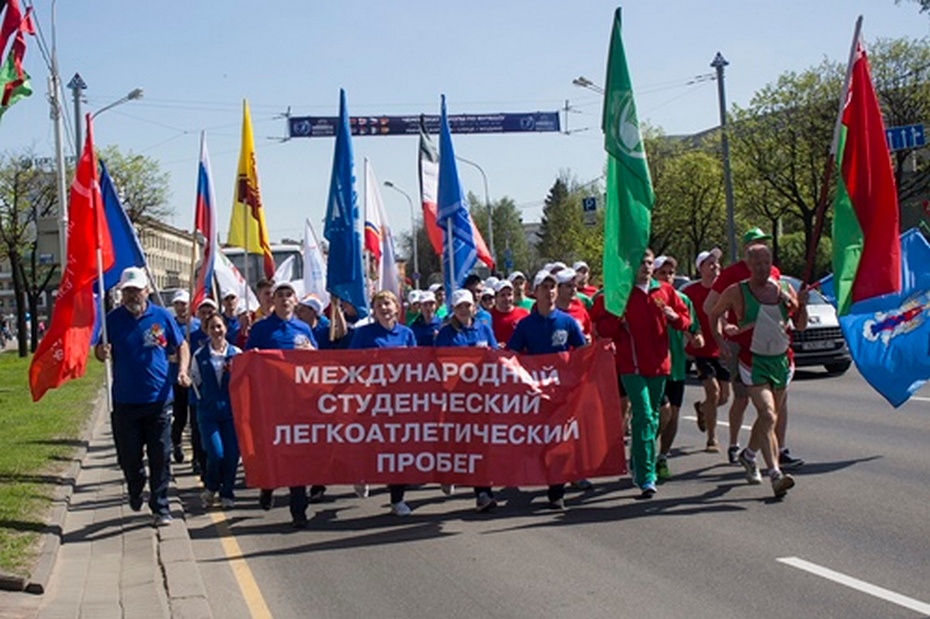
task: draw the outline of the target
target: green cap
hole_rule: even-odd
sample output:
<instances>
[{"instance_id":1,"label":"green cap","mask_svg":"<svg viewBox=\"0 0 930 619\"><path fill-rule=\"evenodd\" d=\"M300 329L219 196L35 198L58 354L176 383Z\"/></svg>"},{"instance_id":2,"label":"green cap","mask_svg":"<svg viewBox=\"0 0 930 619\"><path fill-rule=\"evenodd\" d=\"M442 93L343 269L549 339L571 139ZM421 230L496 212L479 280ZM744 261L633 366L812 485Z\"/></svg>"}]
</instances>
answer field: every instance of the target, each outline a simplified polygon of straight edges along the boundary
<instances>
[{"instance_id":1,"label":"green cap","mask_svg":"<svg viewBox=\"0 0 930 619\"><path fill-rule=\"evenodd\" d=\"M771 240L772 236L763 232L760 228L756 227L747 231L742 237L742 244L744 245L755 242Z\"/></svg>"}]
</instances>

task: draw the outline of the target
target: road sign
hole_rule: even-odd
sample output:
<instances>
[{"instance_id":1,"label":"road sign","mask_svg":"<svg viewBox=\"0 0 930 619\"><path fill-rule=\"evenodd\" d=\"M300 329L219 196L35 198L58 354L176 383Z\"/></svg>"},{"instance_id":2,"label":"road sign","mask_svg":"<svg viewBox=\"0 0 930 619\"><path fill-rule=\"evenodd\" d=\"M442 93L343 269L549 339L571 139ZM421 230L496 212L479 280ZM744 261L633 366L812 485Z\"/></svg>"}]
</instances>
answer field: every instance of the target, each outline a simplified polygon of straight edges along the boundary
<instances>
[{"instance_id":1,"label":"road sign","mask_svg":"<svg viewBox=\"0 0 930 619\"><path fill-rule=\"evenodd\" d=\"M451 133L465 133L474 134L524 132L560 132L559 112L532 112L527 113L469 114L454 114L448 116ZM379 136L394 135L418 135L420 128L420 115L396 116L385 116L372 117L349 117L351 135ZM288 122L289 137L333 137L339 122L338 117L289 117ZM429 133L438 135L440 118L438 115L424 115L424 122Z\"/></svg>"},{"instance_id":2,"label":"road sign","mask_svg":"<svg viewBox=\"0 0 930 619\"><path fill-rule=\"evenodd\" d=\"M922 147L926 145L923 124L916 124L911 125L887 128L885 131L888 147L891 152Z\"/></svg>"},{"instance_id":3,"label":"road sign","mask_svg":"<svg viewBox=\"0 0 930 619\"><path fill-rule=\"evenodd\" d=\"M585 225L591 226L596 225L596 221L597 201L595 197L584 197L582 200L583 216Z\"/></svg>"}]
</instances>

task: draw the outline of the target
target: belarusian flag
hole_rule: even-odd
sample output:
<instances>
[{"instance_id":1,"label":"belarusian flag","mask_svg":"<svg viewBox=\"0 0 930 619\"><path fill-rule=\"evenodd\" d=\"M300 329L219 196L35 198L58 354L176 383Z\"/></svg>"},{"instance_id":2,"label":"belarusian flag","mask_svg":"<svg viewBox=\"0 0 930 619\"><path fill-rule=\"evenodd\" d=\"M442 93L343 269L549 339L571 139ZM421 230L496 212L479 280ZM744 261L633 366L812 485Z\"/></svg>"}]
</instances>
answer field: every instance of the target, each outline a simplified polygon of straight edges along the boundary
<instances>
[{"instance_id":1,"label":"belarusian flag","mask_svg":"<svg viewBox=\"0 0 930 619\"><path fill-rule=\"evenodd\" d=\"M857 24L842 101L842 106L834 141L836 165L839 171L833 223L833 252L834 284L839 315L845 315L854 302L899 291L901 286L901 254L897 195L881 112L871 81L865 48L859 33L861 18Z\"/></svg>"},{"instance_id":2,"label":"belarusian flag","mask_svg":"<svg viewBox=\"0 0 930 619\"><path fill-rule=\"evenodd\" d=\"M603 115L603 128L608 159L605 215L603 267L605 306L608 311L618 316L622 315L634 283L636 273L649 242L651 219L654 196L621 36L621 9L617 7L612 32L607 73Z\"/></svg>"},{"instance_id":3,"label":"belarusian flag","mask_svg":"<svg viewBox=\"0 0 930 619\"><path fill-rule=\"evenodd\" d=\"M13 52L11 51L5 63L0 68L0 101L0 118L14 104L22 98L30 96L33 92L30 83L28 74L23 72L22 77L18 76L16 71Z\"/></svg>"}]
</instances>

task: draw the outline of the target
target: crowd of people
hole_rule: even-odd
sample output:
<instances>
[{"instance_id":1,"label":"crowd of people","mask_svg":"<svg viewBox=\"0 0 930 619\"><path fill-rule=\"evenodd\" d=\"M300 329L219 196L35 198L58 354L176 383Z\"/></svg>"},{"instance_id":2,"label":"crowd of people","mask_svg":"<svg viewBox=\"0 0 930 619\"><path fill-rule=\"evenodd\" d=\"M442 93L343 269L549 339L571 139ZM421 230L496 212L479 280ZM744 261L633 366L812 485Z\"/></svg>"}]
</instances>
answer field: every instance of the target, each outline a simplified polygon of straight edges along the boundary
<instances>
[{"instance_id":1,"label":"crowd of people","mask_svg":"<svg viewBox=\"0 0 930 619\"><path fill-rule=\"evenodd\" d=\"M149 503L157 526L172 521L167 499L171 457L179 464L187 457L182 442L184 426L190 421L192 467L205 484L201 496L204 508L233 508L239 456L229 392L230 365L241 351L256 349L358 349L435 346L505 348L519 354L534 355L573 350L601 338L613 341L622 418L628 427L631 478L644 499L652 498L672 475L669 463L684 397L687 357L692 357L704 398L694 404L698 428L706 436L705 451L718 454L717 410L730 402L727 461L743 467L749 484L762 484L760 454L775 497L783 498L796 482L787 470L804 464L786 447L787 389L793 374L790 345L791 331L806 328L806 291L795 293L773 265L766 233L754 228L743 236L743 260L721 270L719 248L699 252L693 264L700 278L678 291L673 285L678 260L645 252L622 317L606 311L604 295L589 282L590 269L584 262L547 264L530 279L517 270L505 278L468 276L463 288L452 291L447 305L441 284L409 292L405 309L392 291L378 291L371 300L371 315L363 320L345 301L328 310L316 295L300 296L291 282L262 280L256 285L259 309L240 313L237 293L222 290L220 304L207 296L191 311L189 294L178 291L171 300L175 314L148 302L149 282L143 269L126 268L119 282L120 305L106 316L108 342L99 342L94 352L101 361L112 357L114 369L112 422L119 463L126 479L131 509L141 510L146 476L142 455L148 455ZM308 504L324 500L325 485L289 487L290 520L295 528L306 528ZM403 484L389 485L391 512L399 517L411 514ZM492 487L474 487L476 509L484 513L497 505ZM740 427L749 401L758 413L746 446L739 446ZM547 508L564 510L565 484L548 487ZM268 511L273 505L273 488L259 492L259 504ZM590 490L591 481L579 478L573 486ZM354 486L359 497L369 496L366 484Z\"/></svg>"}]
</instances>

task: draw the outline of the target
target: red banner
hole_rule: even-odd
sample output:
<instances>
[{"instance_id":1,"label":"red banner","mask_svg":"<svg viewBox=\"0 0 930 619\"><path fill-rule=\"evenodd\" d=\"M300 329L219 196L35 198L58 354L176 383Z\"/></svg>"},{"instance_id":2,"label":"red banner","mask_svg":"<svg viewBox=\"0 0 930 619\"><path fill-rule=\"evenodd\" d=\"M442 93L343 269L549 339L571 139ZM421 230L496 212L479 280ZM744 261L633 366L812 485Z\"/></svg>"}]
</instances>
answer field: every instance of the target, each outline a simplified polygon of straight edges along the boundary
<instances>
[{"instance_id":1,"label":"red banner","mask_svg":"<svg viewBox=\"0 0 930 619\"><path fill-rule=\"evenodd\" d=\"M476 348L429 348L344 351L249 351L233 359L230 387L236 429L248 486L267 488L308 484L421 483L510 486L554 484L589 477L620 475L626 471L617 379L609 343L601 343L568 353L533 356Z\"/></svg>"}]
</instances>

